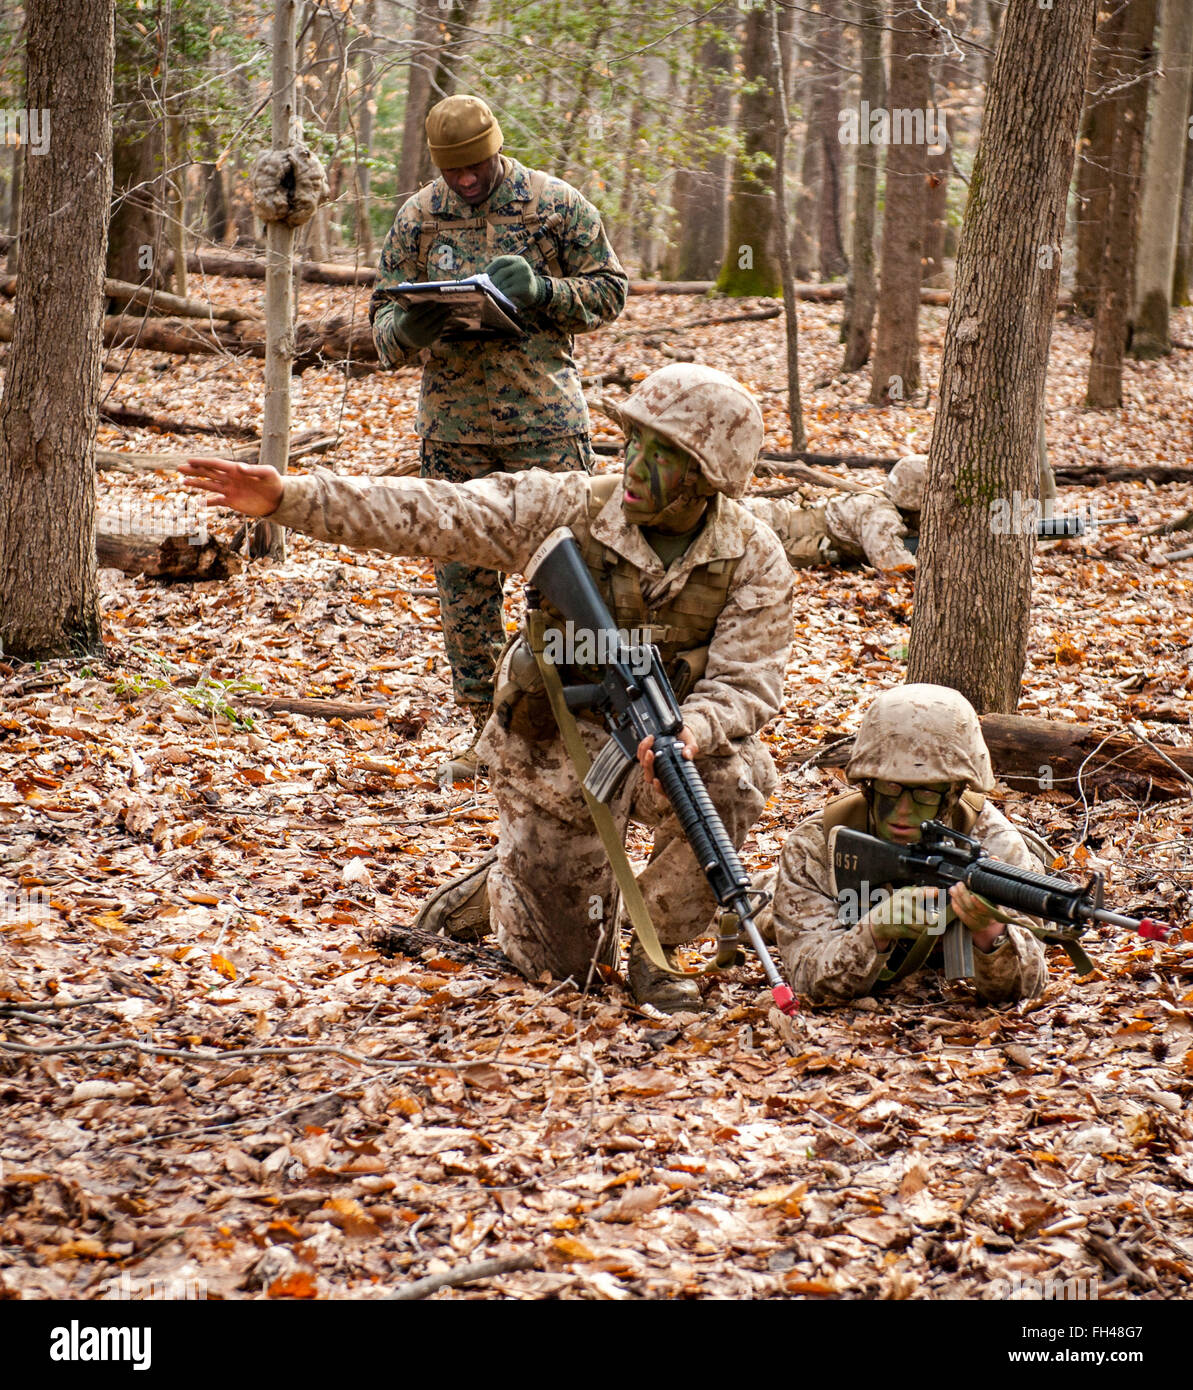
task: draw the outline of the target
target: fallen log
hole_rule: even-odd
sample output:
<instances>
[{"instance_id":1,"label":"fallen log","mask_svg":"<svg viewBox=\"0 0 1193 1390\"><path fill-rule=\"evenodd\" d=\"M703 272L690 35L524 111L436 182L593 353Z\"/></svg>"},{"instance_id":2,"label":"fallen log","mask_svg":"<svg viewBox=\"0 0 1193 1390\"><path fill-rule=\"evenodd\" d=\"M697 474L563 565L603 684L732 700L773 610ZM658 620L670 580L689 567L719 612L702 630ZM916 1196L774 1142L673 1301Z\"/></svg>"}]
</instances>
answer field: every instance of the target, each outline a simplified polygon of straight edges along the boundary
<instances>
[{"instance_id":1,"label":"fallen log","mask_svg":"<svg viewBox=\"0 0 1193 1390\"><path fill-rule=\"evenodd\" d=\"M264 321L254 321L235 325L216 322L200 328L196 320L132 318L122 315L109 315L104 318L103 332L104 344L108 347L133 347L176 355L217 354L265 356Z\"/></svg>"},{"instance_id":2,"label":"fallen log","mask_svg":"<svg viewBox=\"0 0 1193 1390\"><path fill-rule=\"evenodd\" d=\"M258 321L263 317L258 313L230 306L219 306L200 300L183 297L147 286L111 279L104 279L104 296L119 303L139 305L159 314L227 322ZM0 294L10 298L15 296L18 277L10 276L0 281Z\"/></svg>"},{"instance_id":3,"label":"fallen log","mask_svg":"<svg viewBox=\"0 0 1193 1390\"><path fill-rule=\"evenodd\" d=\"M141 575L151 578L177 582L192 582L223 579L243 571L243 561L226 544L209 535L202 544L192 543L186 535L154 536L96 531L96 555L98 568L115 568L130 576Z\"/></svg>"},{"instance_id":4,"label":"fallen log","mask_svg":"<svg viewBox=\"0 0 1193 1390\"><path fill-rule=\"evenodd\" d=\"M204 250L187 253L187 267L190 272L233 278L265 279L265 260L263 255ZM303 281L339 285L370 285L376 280L376 267L364 266L359 267L306 261L296 263L294 269Z\"/></svg>"},{"instance_id":5,"label":"fallen log","mask_svg":"<svg viewBox=\"0 0 1193 1390\"><path fill-rule=\"evenodd\" d=\"M234 695L228 697L229 703L269 711L295 713L314 718L351 720L385 718L386 706L383 700L366 703L355 703L325 699L260 695Z\"/></svg>"},{"instance_id":6,"label":"fallen log","mask_svg":"<svg viewBox=\"0 0 1193 1390\"><path fill-rule=\"evenodd\" d=\"M1193 481L1193 466L1152 464L1125 465L1092 463L1054 466L1056 482L1071 486L1097 486L1107 482L1130 481L1150 481L1158 484Z\"/></svg>"},{"instance_id":7,"label":"fallen log","mask_svg":"<svg viewBox=\"0 0 1193 1390\"><path fill-rule=\"evenodd\" d=\"M1054 474L1057 483L1069 486L1097 486L1105 482L1128 481L1149 481L1157 483L1193 482L1193 465L1172 465L1150 464L1128 465L1090 462L1069 465L1061 464L1054 465ZM787 452L763 452L758 457L768 462L797 461L837 465L856 469L876 467L889 471L902 456L834 455L795 454Z\"/></svg>"},{"instance_id":8,"label":"fallen log","mask_svg":"<svg viewBox=\"0 0 1193 1390\"><path fill-rule=\"evenodd\" d=\"M1190 794L1190 786L1165 758L1193 778L1193 748L1145 744L1131 735L1109 732L1089 725L1017 715L989 714L981 716L981 725L996 773L1011 787L1030 793L1053 789L1078 797L1090 794L1173 797ZM844 767L852 754L851 740L829 744L820 749L794 750L793 760L825 767Z\"/></svg>"},{"instance_id":9,"label":"fallen log","mask_svg":"<svg viewBox=\"0 0 1193 1390\"><path fill-rule=\"evenodd\" d=\"M149 313L228 322L243 322L260 321L264 318L260 313L231 306L215 304L117 280L106 279L104 283L104 296L120 303L144 306Z\"/></svg>"},{"instance_id":10,"label":"fallen log","mask_svg":"<svg viewBox=\"0 0 1193 1390\"><path fill-rule=\"evenodd\" d=\"M140 451L132 453L95 448L95 469L134 473L162 471L173 472L188 458L196 455L196 450L185 451L149 452ZM323 435L318 430L310 430L293 437L288 457L292 461L311 454L328 452L337 442L334 437ZM225 452L217 453L207 450L205 456L231 461L256 462L259 453L256 444Z\"/></svg>"},{"instance_id":11,"label":"fallen log","mask_svg":"<svg viewBox=\"0 0 1193 1390\"><path fill-rule=\"evenodd\" d=\"M776 465L784 463L818 466L837 466L855 469L880 468L888 471L899 461L897 456L875 456L851 454L819 454L806 451L796 452L764 451L758 457L767 465ZM796 470L775 466L755 468L757 474L794 474Z\"/></svg>"},{"instance_id":12,"label":"fallen log","mask_svg":"<svg viewBox=\"0 0 1193 1390\"><path fill-rule=\"evenodd\" d=\"M154 429L173 434L208 434L254 440L258 439L258 432L253 426L245 425L232 421L214 421L207 423L191 421L177 417L160 416L136 409L118 402L108 402L100 406L101 419L116 424L140 428Z\"/></svg>"}]
</instances>

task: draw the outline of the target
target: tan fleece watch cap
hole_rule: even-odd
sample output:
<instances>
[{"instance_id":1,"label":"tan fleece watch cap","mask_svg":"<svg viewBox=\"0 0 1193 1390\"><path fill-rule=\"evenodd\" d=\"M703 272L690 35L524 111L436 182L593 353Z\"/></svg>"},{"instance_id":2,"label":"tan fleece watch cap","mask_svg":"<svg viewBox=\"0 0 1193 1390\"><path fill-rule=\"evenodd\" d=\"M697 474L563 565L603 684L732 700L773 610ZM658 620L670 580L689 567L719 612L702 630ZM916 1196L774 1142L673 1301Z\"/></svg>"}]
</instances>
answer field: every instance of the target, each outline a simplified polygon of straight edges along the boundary
<instances>
[{"instance_id":1,"label":"tan fleece watch cap","mask_svg":"<svg viewBox=\"0 0 1193 1390\"><path fill-rule=\"evenodd\" d=\"M497 153L502 147L503 137L499 124L487 104L479 98L467 95L451 96L436 104L427 115L425 126L432 162L440 169L454 169L481 163Z\"/></svg>"}]
</instances>

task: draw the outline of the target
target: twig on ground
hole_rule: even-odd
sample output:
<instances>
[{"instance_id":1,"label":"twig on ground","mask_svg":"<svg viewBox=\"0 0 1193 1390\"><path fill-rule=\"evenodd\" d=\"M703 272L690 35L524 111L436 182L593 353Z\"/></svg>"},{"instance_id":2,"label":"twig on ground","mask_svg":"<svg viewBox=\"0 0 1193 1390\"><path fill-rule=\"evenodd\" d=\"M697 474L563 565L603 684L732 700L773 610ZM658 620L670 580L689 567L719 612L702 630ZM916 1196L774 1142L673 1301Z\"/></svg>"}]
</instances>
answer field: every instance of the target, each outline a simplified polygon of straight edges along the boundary
<instances>
[{"instance_id":1,"label":"twig on ground","mask_svg":"<svg viewBox=\"0 0 1193 1390\"><path fill-rule=\"evenodd\" d=\"M1172 767L1189 787L1193 790L1193 778L1162 750L1149 740L1139 721L1133 721L1128 726L1129 731L1167 764Z\"/></svg>"},{"instance_id":2,"label":"twig on ground","mask_svg":"<svg viewBox=\"0 0 1193 1390\"><path fill-rule=\"evenodd\" d=\"M419 1280L403 1287L388 1295L389 1301L406 1301L423 1299L442 1288L459 1286L491 1278L501 1274L535 1267L539 1261L534 1253L493 1259L458 1266L451 1270Z\"/></svg>"}]
</instances>

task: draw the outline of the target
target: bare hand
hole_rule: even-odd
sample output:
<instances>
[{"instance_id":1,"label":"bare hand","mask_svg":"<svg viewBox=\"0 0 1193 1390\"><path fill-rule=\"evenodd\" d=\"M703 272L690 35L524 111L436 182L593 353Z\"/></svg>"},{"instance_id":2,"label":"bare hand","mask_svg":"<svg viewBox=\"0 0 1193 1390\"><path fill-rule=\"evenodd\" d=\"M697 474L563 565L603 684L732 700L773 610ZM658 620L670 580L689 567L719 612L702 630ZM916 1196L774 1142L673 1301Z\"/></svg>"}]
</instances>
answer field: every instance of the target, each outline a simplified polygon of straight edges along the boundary
<instances>
[{"instance_id":1,"label":"bare hand","mask_svg":"<svg viewBox=\"0 0 1193 1390\"><path fill-rule=\"evenodd\" d=\"M637 756L643 770L644 785L653 790L662 793L662 785L654 775L653 736L648 736L638 745ZM683 746L683 756L690 761L694 761L698 756L699 750L692 733L685 724L676 736Z\"/></svg>"},{"instance_id":2,"label":"bare hand","mask_svg":"<svg viewBox=\"0 0 1193 1390\"><path fill-rule=\"evenodd\" d=\"M188 488L211 494L214 501L246 515L264 517L276 510L282 499L284 484L281 476L273 467L201 457L192 457L179 468Z\"/></svg>"},{"instance_id":3,"label":"bare hand","mask_svg":"<svg viewBox=\"0 0 1193 1390\"><path fill-rule=\"evenodd\" d=\"M954 883L949 890L949 901L956 915L973 935L975 945L984 950L989 950L997 939L1005 932L1006 926L997 909L980 896L974 893L961 883Z\"/></svg>"}]
</instances>

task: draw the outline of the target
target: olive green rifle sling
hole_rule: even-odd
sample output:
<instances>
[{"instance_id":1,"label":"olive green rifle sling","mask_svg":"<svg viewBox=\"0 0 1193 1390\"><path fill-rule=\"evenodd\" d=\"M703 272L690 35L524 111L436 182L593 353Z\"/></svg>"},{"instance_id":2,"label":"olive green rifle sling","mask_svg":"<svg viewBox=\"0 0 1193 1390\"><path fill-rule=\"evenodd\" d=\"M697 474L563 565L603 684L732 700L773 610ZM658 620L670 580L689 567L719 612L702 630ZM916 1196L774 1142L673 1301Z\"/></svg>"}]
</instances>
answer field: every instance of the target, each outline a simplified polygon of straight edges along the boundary
<instances>
[{"instance_id":1,"label":"olive green rifle sling","mask_svg":"<svg viewBox=\"0 0 1193 1390\"><path fill-rule=\"evenodd\" d=\"M628 916L648 958L655 967L671 975L684 976L703 973L677 970L667 960L609 807L595 797L584 784L591 762L574 715L567 705L558 671L545 657L545 632L547 616L541 609L528 609L526 616L528 642L542 677L549 702L594 825L600 837L616 879ZM612 948L616 961L616 938L602 951L602 960L610 964L608 952Z\"/></svg>"}]
</instances>

